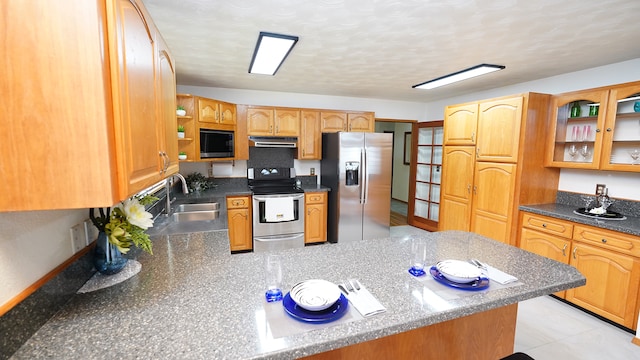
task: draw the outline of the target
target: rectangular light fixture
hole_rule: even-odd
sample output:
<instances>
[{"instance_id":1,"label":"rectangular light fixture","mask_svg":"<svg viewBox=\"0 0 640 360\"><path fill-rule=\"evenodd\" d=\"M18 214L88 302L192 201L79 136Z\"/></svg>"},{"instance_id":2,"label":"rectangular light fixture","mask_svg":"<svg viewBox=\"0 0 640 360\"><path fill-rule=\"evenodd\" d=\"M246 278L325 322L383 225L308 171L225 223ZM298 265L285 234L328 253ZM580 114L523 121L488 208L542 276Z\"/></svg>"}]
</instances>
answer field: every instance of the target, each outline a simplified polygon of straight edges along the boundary
<instances>
[{"instance_id":1,"label":"rectangular light fixture","mask_svg":"<svg viewBox=\"0 0 640 360\"><path fill-rule=\"evenodd\" d=\"M478 76L492 72L504 69L506 66L486 64L482 64L450 74L419 84L412 86L412 88L427 89L431 89Z\"/></svg>"},{"instance_id":2,"label":"rectangular light fixture","mask_svg":"<svg viewBox=\"0 0 640 360\"><path fill-rule=\"evenodd\" d=\"M260 32L254 51L249 70L249 73L257 74L274 75L278 70L298 40L299 37L265 32Z\"/></svg>"}]
</instances>

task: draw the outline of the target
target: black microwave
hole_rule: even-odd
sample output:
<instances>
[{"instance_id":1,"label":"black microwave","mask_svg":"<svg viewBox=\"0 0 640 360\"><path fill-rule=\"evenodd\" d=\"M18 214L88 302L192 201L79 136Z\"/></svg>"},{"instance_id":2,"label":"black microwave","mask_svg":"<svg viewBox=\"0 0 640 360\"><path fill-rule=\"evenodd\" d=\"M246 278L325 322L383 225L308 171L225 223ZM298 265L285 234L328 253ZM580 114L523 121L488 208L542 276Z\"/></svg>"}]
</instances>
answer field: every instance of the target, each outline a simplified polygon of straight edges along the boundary
<instances>
[{"instance_id":1,"label":"black microwave","mask_svg":"<svg viewBox=\"0 0 640 360\"><path fill-rule=\"evenodd\" d=\"M200 129L200 159L219 158L225 158L234 157L234 131L228 131L208 129Z\"/></svg>"}]
</instances>

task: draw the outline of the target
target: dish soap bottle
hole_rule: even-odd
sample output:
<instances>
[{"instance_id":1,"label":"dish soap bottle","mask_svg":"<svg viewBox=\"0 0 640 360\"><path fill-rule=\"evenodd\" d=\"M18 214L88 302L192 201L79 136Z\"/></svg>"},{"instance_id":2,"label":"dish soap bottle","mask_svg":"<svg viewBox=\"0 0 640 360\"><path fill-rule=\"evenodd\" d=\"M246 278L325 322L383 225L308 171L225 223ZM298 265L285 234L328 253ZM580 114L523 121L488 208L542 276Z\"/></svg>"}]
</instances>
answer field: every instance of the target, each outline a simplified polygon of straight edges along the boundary
<instances>
[{"instance_id":1,"label":"dish soap bottle","mask_svg":"<svg viewBox=\"0 0 640 360\"><path fill-rule=\"evenodd\" d=\"M581 113L581 110L580 105L578 101L575 101L572 106L570 110L570 117L574 118L575 117L580 117Z\"/></svg>"}]
</instances>

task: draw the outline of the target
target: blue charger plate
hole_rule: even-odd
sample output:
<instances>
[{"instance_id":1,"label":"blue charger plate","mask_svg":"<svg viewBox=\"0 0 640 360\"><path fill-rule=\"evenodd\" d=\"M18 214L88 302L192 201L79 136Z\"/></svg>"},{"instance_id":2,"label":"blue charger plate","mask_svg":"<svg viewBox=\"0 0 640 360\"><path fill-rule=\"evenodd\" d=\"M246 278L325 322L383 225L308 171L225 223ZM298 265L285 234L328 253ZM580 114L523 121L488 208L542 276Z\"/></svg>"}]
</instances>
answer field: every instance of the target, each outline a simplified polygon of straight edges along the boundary
<instances>
[{"instance_id":1,"label":"blue charger plate","mask_svg":"<svg viewBox=\"0 0 640 360\"><path fill-rule=\"evenodd\" d=\"M303 322L319 324L331 322L339 319L345 314L348 308L348 300L342 293L334 305L322 311L313 311L307 310L301 307L291 298L290 293L287 293L283 299L283 306L286 313L295 319Z\"/></svg>"},{"instance_id":2,"label":"blue charger plate","mask_svg":"<svg viewBox=\"0 0 640 360\"><path fill-rule=\"evenodd\" d=\"M430 268L430 273L435 280L445 285L455 288L472 291L481 290L485 289L489 287L490 281L488 278L483 276L472 282L468 283L459 283L451 281L439 272L435 265Z\"/></svg>"}]
</instances>

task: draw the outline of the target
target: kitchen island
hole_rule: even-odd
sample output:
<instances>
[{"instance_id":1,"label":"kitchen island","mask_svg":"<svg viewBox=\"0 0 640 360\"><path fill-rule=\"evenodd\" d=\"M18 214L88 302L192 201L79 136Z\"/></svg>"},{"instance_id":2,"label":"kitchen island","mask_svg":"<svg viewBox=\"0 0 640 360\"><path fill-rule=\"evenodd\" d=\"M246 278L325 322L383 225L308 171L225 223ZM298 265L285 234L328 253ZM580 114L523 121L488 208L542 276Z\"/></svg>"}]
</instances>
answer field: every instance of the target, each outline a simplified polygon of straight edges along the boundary
<instances>
[{"instance_id":1,"label":"kitchen island","mask_svg":"<svg viewBox=\"0 0 640 360\"><path fill-rule=\"evenodd\" d=\"M283 251L284 291L300 281L319 277L336 283L355 277L387 308L386 312L365 318L354 313L351 321L340 321L315 327L306 323L306 331L281 335L291 318L280 316L281 321L274 321L274 314L283 315L281 303L266 303L264 299L263 263L265 254L248 253L231 255L226 230L186 234L153 236L154 256L139 252L133 254L142 265L140 273L129 280L105 289L77 295L14 354L15 359L75 358L80 359L100 358L259 359L290 359L314 355L332 357L331 351L355 351L362 354L377 347L389 352L395 340L407 344L420 340L412 352L420 352L437 343L438 350L451 356L474 354L474 358L498 358L512 352L517 302L582 285L586 280L574 268L474 234L456 231L415 235L425 238L428 244L428 264L434 264L439 260L476 258L519 278L518 284L505 287L491 285L486 290L470 292L462 291L459 297L442 297L407 272L411 241L405 236L338 244L327 244ZM478 326L485 328L478 333L483 340L469 339L460 329L468 328L478 332ZM419 331L443 327L439 335L425 338ZM351 305L347 311L356 312Z\"/></svg>"}]
</instances>

